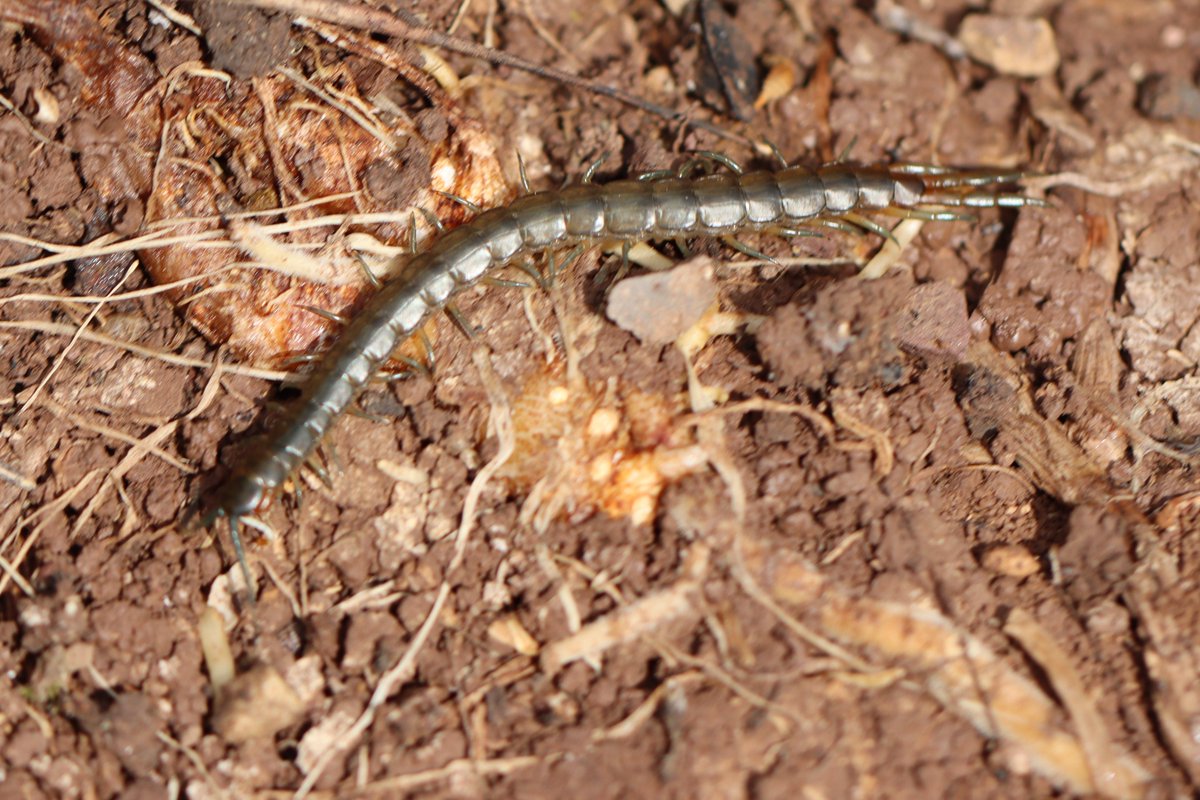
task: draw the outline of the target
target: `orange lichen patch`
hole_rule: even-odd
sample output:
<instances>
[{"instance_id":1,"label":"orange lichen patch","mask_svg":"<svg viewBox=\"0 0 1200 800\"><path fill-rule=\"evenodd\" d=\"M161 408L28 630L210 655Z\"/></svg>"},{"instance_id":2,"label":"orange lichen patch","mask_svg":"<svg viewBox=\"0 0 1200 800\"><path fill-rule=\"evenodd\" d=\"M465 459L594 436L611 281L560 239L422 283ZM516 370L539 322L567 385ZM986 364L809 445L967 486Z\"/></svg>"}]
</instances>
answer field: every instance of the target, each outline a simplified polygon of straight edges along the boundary
<instances>
[{"instance_id":1,"label":"orange lichen patch","mask_svg":"<svg viewBox=\"0 0 1200 800\"><path fill-rule=\"evenodd\" d=\"M702 448L696 443L692 429L684 424L684 397L668 398L618 384L597 385L581 380L570 382L553 365L529 377L511 407L517 447L500 474L518 490L529 494L522 517L540 527L561 515L580 520L597 511L641 525L653 521L661 492L672 481L703 469L708 461Z\"/></svg>"},{"instance_id":2,"label":"orange lichen patch","mask_svg":"<svg viewBox=\"0 0 1200 800\"><path fill-rule=\"evenodd\" d=\"M144 55L120 41L79 0L25 0L0 15L27 24L41 43L85 76L81 95L96 116L111 121L79 144L82 160L101 158L118 166L89 170L90 180L110 206L126 199L144 207L144 229L167 228L168 246L148 246L138 253L155 282L164 283L205 276L174 293L190 320L210 341L226 344L239 359L276 366L312 349L338 326L305 306L345 315L351 315L373 289L361 261L383 274L403 260L414 218L422 235L431 231L424 209L450 227L467 219L468 211L441 191L486 208L510 196L491 139L432 78L370 40L314 23L311 31L292 31L293 57L265 76L244 81L196 62L182 63L163 78Z\"/></svg>"}]
</instances>

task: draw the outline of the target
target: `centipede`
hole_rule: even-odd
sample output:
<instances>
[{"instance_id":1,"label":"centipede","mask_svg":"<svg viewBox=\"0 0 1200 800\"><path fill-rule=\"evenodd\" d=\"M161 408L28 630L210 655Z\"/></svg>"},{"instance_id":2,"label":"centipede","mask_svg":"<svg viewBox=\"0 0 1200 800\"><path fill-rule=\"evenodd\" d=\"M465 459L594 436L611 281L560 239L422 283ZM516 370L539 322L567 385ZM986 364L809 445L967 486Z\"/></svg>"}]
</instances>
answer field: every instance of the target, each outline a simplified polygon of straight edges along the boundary
<instances>
[{"instance_id":1,"label":"centipede","mask_svg":"<svg viewBox=\"0 0 1200 800\"><path fill-rule=\"evenodd\" d=\"M1018 191L1025 172L994 169L955 169L921 164L784 166L776 170L747 171L727 157L711 153L707 157L728 169L696 175L696 158L673 172L661 171L600 184L593 181L594 164L580 183L560 190L529 192L507 205L480 212L471 220L441 236L423 252L412 254L343 329L326 353L316 361L297 398L247 461L235 468L198 519L204 528L226 518L235 552L249 586L250 578L240 526L260 527L256 517L299 469L395 351L458 294L520 258L582 245L712 237L733 241L744 233L763 232L795 235L821 228L853 228L889 236L885 227L864 214L941 221L973 219L972 209L1045 205Z\"/></svg>"}]
</instances>

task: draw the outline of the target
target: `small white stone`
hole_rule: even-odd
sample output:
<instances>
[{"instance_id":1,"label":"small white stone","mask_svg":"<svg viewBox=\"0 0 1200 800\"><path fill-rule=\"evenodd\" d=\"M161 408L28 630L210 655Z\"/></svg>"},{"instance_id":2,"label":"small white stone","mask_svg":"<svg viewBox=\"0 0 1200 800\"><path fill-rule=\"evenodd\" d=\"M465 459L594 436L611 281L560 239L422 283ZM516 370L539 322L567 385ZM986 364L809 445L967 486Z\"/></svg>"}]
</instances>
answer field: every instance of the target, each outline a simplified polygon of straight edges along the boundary
<instances>
[{"instance_id":1,"label":"small white stone","mask_svg":"<svg viewBox=\"0 0 1200 800\"><path fill-rule=\"evenodd\" d=\"M1000 73L1022 77L1038 77L1052 74L1058 68L1059 56L1053 29L1045 19L1001 16L988 14L971 14L964 19L957 38L971 57L994 68Z\"/></svg>"}]
</instances>

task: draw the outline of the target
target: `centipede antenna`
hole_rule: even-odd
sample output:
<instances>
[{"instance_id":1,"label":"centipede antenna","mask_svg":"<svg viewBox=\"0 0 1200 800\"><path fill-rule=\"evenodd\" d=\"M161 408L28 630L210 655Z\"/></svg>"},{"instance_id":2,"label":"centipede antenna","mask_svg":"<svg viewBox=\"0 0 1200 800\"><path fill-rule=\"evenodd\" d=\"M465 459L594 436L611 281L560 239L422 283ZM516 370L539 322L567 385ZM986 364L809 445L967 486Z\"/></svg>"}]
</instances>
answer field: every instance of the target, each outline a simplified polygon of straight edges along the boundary
<instances>
[{"instance_id":1,"label":"centipede antenna","mask_svg":"<svg viewBox=\"0 0 1200 800\"><path fill-rule=\"evenodd\" d=\"M731 236L726 236L721 239L726 245L751 258L776 265L778 265L778 261L774 258L742 242L735 237Z\"/></svg>"},{"instance_id":2,"label":"centipede antenna","mask_svg":"<svg viewBox=\"0 0 1200 800\"><path fill-rule=\"evenodd\" d=\"M582 180L582 184L591 184L596 173L609 156L609 152L605 151L585 170Z\"/></svg>"},{"instance_id":3,"label":"centipede antenna","mask_svg":"<svg viewBox=\"0 0 1200 800\"><path fill-rule=\"evenodd\" d=\"M298 304L297 307L340 325L347 325L348 319L342 315L336 313L319 307L303 304Z\"/></svg>"},{"instance_id":4,"label":"centipede antenna","mask_svg":"<svg viewBox=\"0 0 1200 800\"><path fill-rule=\"evenodd\" d=\"M369 266L361 254L355 253L354 257L364 276L373 289L377 290L382 287L382 283Z\"/></svg>"},{"instance_id":5,"label":"centipede antenna","mask_svg":"<svg viewBox=\"0 0 1200 800\"><path fill-rule=\"evenodd\" d=\"M458 195L440 190L434 189L433 192L461 205L473 213L476 214L482 213L482 208L477 204Z\"/></svg>"},{"instance_id":6,"label":"centipede antenna","mask_svg":"<svg viewBox=\"0 0 1200 800\"><path fill-rule=\"evenodd\" d=\"M519 177L521 185L525 194L532 194L523 157L518 149L517 154Z\"/></svg>"},{"instance_id":7,"label":"centipede antenna","mask_svg":"<svg viewBox=\"0 0 1200 800\"><path fill-rule=\"evenodd\" d=\"M239 522L242 517L233 516L229 517L230 525L230 535L234 549L246 586L248 600L250 605L254 605L256 601L255 592L255 587L248 564L242 539L239 532Z\"/></svg>"},{"instance_id":8,"label":"centipede antenna","mask_svg":"<svg viewBox=\"0 0 1200 800\"><path fill-rule=\"evenodd\" d=\"M849 223L862 229L875 234L894 244L899 248L900 244L896 239L890 230L884 227L878 223L862 215L852 212L842 214L842 219Z\"/></svg>"},{"instance_id":9,"label":"centipede antenna","mask_svg":"<svg viewBox=\"0 0 1200 800\"><path fill-rule=\"evenodd\" d=\"M740 175L744 174L744 169L741 164L731 157L718 151L705 151L696 151L695 154L700 157L724 166L736 175Z\"/></svg>"},{"instance_id":10,"label":"centipede antenna","mask_svg":"<svg viewBox=\"0 0 1200 800\"><path fill-rule=\"evenodd\" d=\"M456 326L466 337L470 341L474 341L477 330L456 305L447 303L443 310Z\"/></svg>"}]
</instances>

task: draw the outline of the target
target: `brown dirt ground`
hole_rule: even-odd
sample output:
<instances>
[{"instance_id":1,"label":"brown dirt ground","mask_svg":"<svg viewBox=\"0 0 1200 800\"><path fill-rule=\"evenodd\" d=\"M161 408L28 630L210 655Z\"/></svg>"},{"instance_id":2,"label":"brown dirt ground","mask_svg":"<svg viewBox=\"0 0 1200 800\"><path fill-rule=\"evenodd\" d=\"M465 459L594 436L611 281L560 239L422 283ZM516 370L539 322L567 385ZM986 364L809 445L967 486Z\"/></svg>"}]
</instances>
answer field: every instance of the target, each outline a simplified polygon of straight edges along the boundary
<instances>
[{"instance_id":1,"label":"brown dirt ground","mask_svg":"<svg viewBox=\"0 0 1200 800\"><path fill-rule=\"evenodd\" d=\"M896 32L895 4L753 0L728 9L759 69L789 61L798 84L737 123L706 73L695 17L647 0L468 4L455 34L613 85L778 146L786 156L819 164L853 145L854 159L1032 166L1053 206L926 226L885 279L862 283L852 267L744 269L719 245L696 245L717 260L721 305L738 332L714 336L693 360L699 385L716 389L717 411L690 417L686 361L677 348L642 343L607 319L595 276L615 260L591 250L551 294L493 287L470 292L461 305L491 354L481 371L476 347L441 324L435 373L371 390L362 404L384 422L348 417L331 435L331 486L305 475L303 505L281 501L263 515L281 538L251 549L261 594L254 607L230 598L238 577L227 540L179 527L188 500L210 489L238 459L244 431L265 425L275 384L69 336L77 328L211 364L217 354L160 294L108 303L96 314L70 296L109 292L133 261L119 257L7 276L0 293L54 297L0 304L0 465L13 476L0 484L0 795L15 797L284 796L311 779L315 796L864 797L1195 796L1200 775L1200 718L1196 442L1200 440L1200 110L1197 99L1200 5L1108 0L905 1L910 31L954 34L969 11L1042 16L1052 26L1062 63L1045 78L1011 77ZM122 126L83 92L83 77L13 23L0 26L0 92L20 113L0 112L0 231L65 245L139 229L138 200L108 203L95 166ZM513 69L446 54L466 87L458 101L493 139L513 185L520 150L538 187L556 187L608 151L601 179L680 163L692 149L718 149L753 162L745 147ZM207 43L137 0L89 0L110 30L161 70L221 50L216 15L179 3L212 29ZM612 455L587 426L613 421L627 457L667 485L613 498L588 470ZM461 564L451 569L468 490L500 448L493 418L508 408L520 431L508 471L483 484ZM216 691L197 630L206 605L219 609L240 677ZM796 245L802 254L862 256L879 244L836 236ZM286 38L295 31L241 11L224 25ZM446 31L459 2L418 3L429 25ZM24 240L6 238L0 254L9 266L42 254ZM442 588L449 594L425 641L418 637ZM754 244L781 258L789 246L766 237ZM134 270L120 291L150 285ZM58 114L37 116L50 91Z\"/></svg>"}]
</instances>

